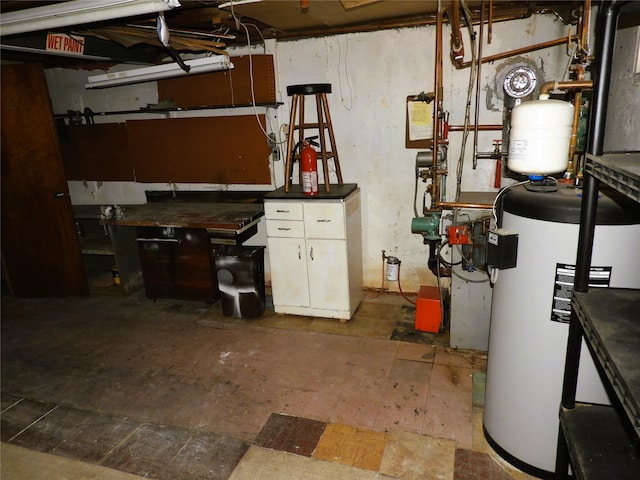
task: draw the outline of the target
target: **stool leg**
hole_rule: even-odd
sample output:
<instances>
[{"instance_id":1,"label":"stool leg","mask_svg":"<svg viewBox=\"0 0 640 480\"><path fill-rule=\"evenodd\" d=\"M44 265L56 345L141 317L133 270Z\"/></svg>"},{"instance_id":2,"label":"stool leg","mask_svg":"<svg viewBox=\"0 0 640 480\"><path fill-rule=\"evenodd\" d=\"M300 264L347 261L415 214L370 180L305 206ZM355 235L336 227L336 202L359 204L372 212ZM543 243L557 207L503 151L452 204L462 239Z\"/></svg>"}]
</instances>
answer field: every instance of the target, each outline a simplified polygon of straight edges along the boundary
<instances>
[{"instance_id":1,"label":"stool leg","mask_svg":"<svg viewBox=\"0 0 640 480\"><path fill-rule=\"evenodd\" d=\"M299 143L305 139L304 129L305 121L305 105L306 99L304 95L299 95L299 118L297 127L299 131L298 138ZM301 164L299 161L299 167L298 171L299 175L299 183L301 186L303 182L302 179L302 173Z\"/></svg>"},{"instance_id":2,"label":"stool leg","mask_svg":"<svg viewBox=\"0 0 640 480\"><path fill-rule=\"evenodd\" d=\"M339 161L337 149L334 135L331 118L328 107L327 98L326 94L324 92L322 95L323 99L324 111L327 122L329 133L330 140L331 144L331 150L333 153L334 162L339 186L343 184L343 180L340 166Z\"/></svg>"},{"instance_id":3,"label":"stool leg","mask_svg":"<svg viewBox=\"0 0 640 480\"><path fill-rule=\"evenodd\" d=\"M316 94L316 103L318 123L320 150L321 148L320 154L322 161L324 178L325 190L330 193L330 180L327 157L328 157L327 153L325 137L325 130L326 126L323 115L324 108L323 103L324 99L323 94Z\"/></svg>"},{"instance_id":4,"label":"stool leg","mask_svg":"<svg viewBox=\"0 0 640 480\"><path fill-rule=\"evenodd\" d=\"M285 169L285 192L289 193L293 168L293 162L292 153L294 142L293 133L294 135L294 128L296 112L297 111L298 95L293 95L292 102L289 126L288 131L286 156Z\"/></svg>"}]
</instances>

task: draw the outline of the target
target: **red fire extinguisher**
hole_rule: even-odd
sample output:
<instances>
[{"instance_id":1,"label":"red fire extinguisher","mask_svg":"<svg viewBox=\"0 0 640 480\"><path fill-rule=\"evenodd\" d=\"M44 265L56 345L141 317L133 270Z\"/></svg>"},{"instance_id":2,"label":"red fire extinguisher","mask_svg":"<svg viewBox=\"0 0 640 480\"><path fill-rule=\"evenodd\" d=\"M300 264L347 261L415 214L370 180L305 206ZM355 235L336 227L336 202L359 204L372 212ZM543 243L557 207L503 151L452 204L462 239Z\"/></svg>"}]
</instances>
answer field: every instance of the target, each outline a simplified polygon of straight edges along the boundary
<instances>
[{"instance_id":1,"label":"red fire extinguisher","mask_svg":"<svg viewBox=\"0 0 640 480\"><path fill-rule=\"evenodd\" d=\"M318 194L318 182L317 155L315 150L311 145L313 142L312 138L307 138L302 143L302 147L300 155L300 166L302 177L302 182L303 194L309 196L313 196Z\"/></svg>"}]
</instances>

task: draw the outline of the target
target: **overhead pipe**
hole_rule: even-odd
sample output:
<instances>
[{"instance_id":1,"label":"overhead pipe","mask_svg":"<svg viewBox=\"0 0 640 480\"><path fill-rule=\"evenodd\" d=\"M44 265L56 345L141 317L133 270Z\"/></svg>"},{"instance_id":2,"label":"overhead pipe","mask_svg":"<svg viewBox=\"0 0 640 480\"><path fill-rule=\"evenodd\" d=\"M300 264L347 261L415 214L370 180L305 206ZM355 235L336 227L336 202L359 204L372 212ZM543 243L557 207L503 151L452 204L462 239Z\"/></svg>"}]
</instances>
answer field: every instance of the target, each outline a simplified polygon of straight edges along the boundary
<instances>
[{"instance_id":1,"label":"overhead pipe","mask_svg":"<svg viewBox=\"0 0 640 480\"><path fill-rule=\"evenodd\" d=\"M532 45L485 57L482 59L481 63L486 63L511 57L550 47L561 45L578 39L578 35L569 35L569 36ZM459 65L455 65L457 69L469 68L472 64L472 61L467 61Z\"/></svg>"},{"instance_id":2,"label":"overhead pipe","mask_svg":"<svg viewBox=\"0 0 640 480\"><path fill-rule=\"evenodd\" d=\"M477 69L476 80L475 105L475 125L478 125L479 120L481 75L481 68L483 48L485 13L485 1L482 0L481 5L481 11L478 50L476 60ZM477 167L478 139L478 130L474 127L474 133L473 152L472 163L474 171Z\"/></svg>"},{"instance_id":3,"label":"overhead pipe","mask_svg":"<svg viewBox=\"0 0 640 480\"><path fill-rule=\"evenodd\" d=\"M540 89L540 95L548 94L555 90L566 90L585 89L589 89L593 87L593 81L578 80L580 81L549 81L543 84Z\"/></svg>"}]
</instances>

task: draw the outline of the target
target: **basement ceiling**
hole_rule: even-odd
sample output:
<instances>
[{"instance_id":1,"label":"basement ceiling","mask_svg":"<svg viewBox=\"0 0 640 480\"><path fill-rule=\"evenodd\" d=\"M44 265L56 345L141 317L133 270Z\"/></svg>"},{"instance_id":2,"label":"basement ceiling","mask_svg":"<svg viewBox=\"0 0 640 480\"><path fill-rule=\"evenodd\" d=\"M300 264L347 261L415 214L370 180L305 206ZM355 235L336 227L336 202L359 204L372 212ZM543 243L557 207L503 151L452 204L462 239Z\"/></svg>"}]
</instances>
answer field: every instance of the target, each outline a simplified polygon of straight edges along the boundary
<instances>
[{"instance_id":1,"label":"basement ceiling","mask_svg":"<svg viewBox=\"0 0 640 480\"><path fill-rule=\"evenodd\" d=\"M265 39L288 40L336 34L417 26L435 23L438 2L434 0L288 0L234 1L180 0L180 6L163 13L170 32L170 47L179 54L225 53L226 47L260 43ZM105 62L151 64L166 61L168 52L158 39L156 31L156 14L57 28L52 31L82 37L84 51L82 56L63 56L46 51L47 31L37 31L1 37L2 61L40 61L47 67L62 66L84 68L97 68L95 61L87 60L88 56L95 57L102 68ZM553 12L567 23L575 23L580 14L581 1L545 1L467 0L466 4L475 21L479 19L482 5L487 13L492 7L492 21L526 17L536 13ZM40 1L15 1L1 0L0 6L1 13L63 3ZM442 0L442 9L450 9L452 1Z\"/></svg>"}]
</instances>

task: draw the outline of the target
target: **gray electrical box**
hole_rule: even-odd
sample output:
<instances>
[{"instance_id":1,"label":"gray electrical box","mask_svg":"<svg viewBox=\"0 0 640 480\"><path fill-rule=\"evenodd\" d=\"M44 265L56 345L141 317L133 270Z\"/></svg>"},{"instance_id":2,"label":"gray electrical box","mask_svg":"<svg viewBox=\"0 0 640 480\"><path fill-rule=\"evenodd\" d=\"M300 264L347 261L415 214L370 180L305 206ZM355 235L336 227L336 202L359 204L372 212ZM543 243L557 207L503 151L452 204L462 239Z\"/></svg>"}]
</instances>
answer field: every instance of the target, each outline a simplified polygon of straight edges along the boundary
<instances>
[{"instance_id":1,"label":"gray electrical box","mask_svg":"<svg viewBox=\"0 0 640 480\"><path fill-rule=\"evenodd\" d=\"M504 229L489 230L487 238L487 264L495 268L502 270L516 267L517 261L518 234Z\"/></svg>"}]
</instances>

